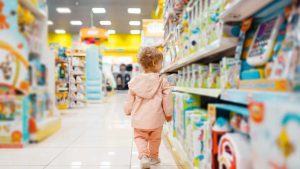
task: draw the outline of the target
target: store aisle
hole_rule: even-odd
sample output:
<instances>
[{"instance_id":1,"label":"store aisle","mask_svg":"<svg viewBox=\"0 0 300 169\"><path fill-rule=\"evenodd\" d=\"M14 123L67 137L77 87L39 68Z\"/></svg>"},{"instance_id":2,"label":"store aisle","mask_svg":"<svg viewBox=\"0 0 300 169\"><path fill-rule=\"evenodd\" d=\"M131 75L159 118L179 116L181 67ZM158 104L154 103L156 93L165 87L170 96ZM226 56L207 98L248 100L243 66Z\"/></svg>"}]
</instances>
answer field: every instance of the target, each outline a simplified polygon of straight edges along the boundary
<instances>
[{"instance_id":1,"label":"store aisle","mask_svg":"<svg viewBox=\"0 0 300 169\"><path fill-rule=\"evenodd\" d=\"M62 127L60 131L46 140L36 145L30 145L23 149L16 150L14 149L4 149L0 150L0 169L62 169L75 168L92 169L96 168L119 169L139 168L139 162L137 159L137 151L132 138L133 133L130 124L130 118L125 117L122 111L122 105L126 95L124 94L118 94L106 100L103 104L93 104L83 109L71 109L62 116ZM159 166L151 167L154 168L173 169L178 168L169 151L163 143L161 149L161 156L162 162Z\"/></svg>"}]
</instances>

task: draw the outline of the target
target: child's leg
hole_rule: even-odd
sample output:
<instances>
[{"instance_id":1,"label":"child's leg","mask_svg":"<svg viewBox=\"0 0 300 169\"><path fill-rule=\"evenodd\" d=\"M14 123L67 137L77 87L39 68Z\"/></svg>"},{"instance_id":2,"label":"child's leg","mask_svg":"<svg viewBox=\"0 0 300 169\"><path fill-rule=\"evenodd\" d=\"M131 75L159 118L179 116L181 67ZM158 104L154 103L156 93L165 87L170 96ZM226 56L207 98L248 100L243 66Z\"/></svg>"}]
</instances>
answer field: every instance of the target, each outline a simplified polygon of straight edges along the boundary
<instances>
[{"instance_id":1,"label":"child's leg","mask_svg":"<svg viewBox=\"0 0 300 169\"><path fill-rule=\"evenodd\" d=\"M144 131L140 129L136 129L135 127L134 132L134 138L139 154L139 158L140 160L143 156L147 156L148 158L149 154L148 145L149 131Z\"/></svg>"},{"instance_id":2,"label":"child's leg","mask_svg":"<svg viewBox=\"0 0 300 169\"><path fill-rule=\"evenodd\" d=\"M150 133L149 139L149 143L150 157L154 159L158 159L160 143L161 143L161 136L163 127L159 127L161 128L158 128L154 130Z\"/></svg>"}]
</instances>

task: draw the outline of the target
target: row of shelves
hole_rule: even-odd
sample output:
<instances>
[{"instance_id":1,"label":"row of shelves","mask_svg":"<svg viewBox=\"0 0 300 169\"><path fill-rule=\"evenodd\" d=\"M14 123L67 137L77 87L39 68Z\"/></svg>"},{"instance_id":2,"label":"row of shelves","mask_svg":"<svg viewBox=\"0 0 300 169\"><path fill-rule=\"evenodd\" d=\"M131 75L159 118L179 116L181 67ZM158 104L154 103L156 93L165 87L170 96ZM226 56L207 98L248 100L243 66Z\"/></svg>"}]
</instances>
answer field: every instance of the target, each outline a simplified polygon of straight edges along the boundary
<instances>
[{"instance_id":1,"label":"row of shelves","mask_svg":"<svg viewBox=\"0 0 300 169\"><path fill-rule=\"evenodd\" d=\"M228 89L218 89L198 88L177 87L173 87L173 90L176 91L184 92L198 95L211 97L216 98L220 98L222 100L240 104L248 104L251 100L258 101L270 101L274 100L279 101L284 101L288 100L295 101L300 101L300 93L284 92L270 92L262 91L248 90Z\"/></svg>"},{"instance_id":2,"label":"row of shelves","mask_svg":"<svg viewBox=\"0 0 300 169\"><path fill-rule=\"evenodd\" d=\"M207 48L200 50L199 51L181 59L167 67L162 70L161 73L168 73L173 72L187 65L197 61L201 59L204 59L211 56L234 48L237 44L237 39L235 38L223 38L221 39L216 41L207 47Z\"/></svg>"}]
</instances>

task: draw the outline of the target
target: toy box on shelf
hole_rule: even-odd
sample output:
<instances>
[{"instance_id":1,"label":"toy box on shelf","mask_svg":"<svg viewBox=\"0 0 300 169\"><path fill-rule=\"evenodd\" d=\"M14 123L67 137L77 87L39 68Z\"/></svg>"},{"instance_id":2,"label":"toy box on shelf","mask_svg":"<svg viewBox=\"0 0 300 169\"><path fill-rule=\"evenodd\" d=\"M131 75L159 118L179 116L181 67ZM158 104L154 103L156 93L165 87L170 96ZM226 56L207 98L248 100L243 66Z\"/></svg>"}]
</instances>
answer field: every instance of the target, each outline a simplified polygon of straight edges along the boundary
<instances>
[{"instance_id":1,"label":"toy box on shelf","mask_svg":"<svg viewBox=\"0 0 300 169\"><path fill-rule=\"evenodd\" d=\"M71 59L70 64L70 73L69 77L70 81L70 87L69 91L70 91L69 95L70 101L70 106L71 108L84 107L86 104L86 91L85 86L86 80L85 73L86 75L85 68L86 61L85 60L86 54L85 50L82 46L82 48L78 47L79 48L73 49L68 51L68 55Z\"/></svg>"},{"instance_id":2,"label":"toy box on shelf","mask_svg":"<svg viewBox=\"0 0 300 169\"><path fill-rule=\"evenodd\" d=\"M300 61L299 54L300 56L299 46L300 42L298 37L299 31L298 31L300 23L299 14L299 8L295 5L289 5L290 2L286 1L277 1L264 9L255 16L253 20L250 28L246 33L244 48L242 55L241 80L239 84L239 89L251 89L265 91L279 91L284 92L297 90L299 83L299 71L298 69ZM245 49L249 48L249 50Z\"/></svg>"},{"instance_id":3,"label":"toy box on shelf","mask_svg":"<svg viewBox=\"0 0 300 169\"><path fill-rule=\"evenodd\" d=\"M253 169L268 168L299 168L300 164L299 158L300 156L300 151L299 147L300 137L297 133L300 128L300 112L299 101L288 100L290 102L282 104L278 104L278 102L254 102L250 103L249 107L250 117L250 128L251 126L250 135L252 140L251 144L251 148L253 156Z\"/></svg>"},{"instance_id":4,"label":"toy box on shelf","mask_svg":"<svg viewBox=\"0 0 300 169\"><path fill-rule=\"evenodd\" d=\"M228 104L209 104L208 109L208 119L210 125L211 135L211 142L210 147L204 147L211 151L211 168L215 169L219 168L224 169L228 168L251 169L251 163L250 144L249 133L248 112L247 108L242 107Z\"/></svg>"},{"instance_id":5,"label":"toy box on shelf","mask_svg":"<svg viewBox=\"0 0 300 169\"><path fill-rule=\"evenodd\" d=\"M20 96L4 96L2 95L0 99L0 148L22 148L29 140L28 122L29 116L28 97Z\"/></svg>"}]
</instances>

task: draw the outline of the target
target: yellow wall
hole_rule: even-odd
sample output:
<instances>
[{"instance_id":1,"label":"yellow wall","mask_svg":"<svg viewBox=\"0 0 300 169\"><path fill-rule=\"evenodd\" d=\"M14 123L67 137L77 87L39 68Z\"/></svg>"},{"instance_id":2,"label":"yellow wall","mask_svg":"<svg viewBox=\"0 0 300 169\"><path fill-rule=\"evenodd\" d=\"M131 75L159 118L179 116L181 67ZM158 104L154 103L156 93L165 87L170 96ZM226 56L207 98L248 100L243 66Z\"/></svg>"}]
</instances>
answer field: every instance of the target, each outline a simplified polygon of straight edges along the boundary
<instances>
[{"instance_id":1,"label":"yellow wall","mask_svg":"<svg viewBox=\"0 0 300 169\"><path fill-rule=\"evenodd\" d=\"M137 53L141 45L141 37L140 35L122 34L116 34L114 35L110 35L108 41L104 42L105 47L106 49L103 54L105 56L130 56L132 57L134 62L136 62L137 59L136 58Z\"/></svg>"},{"instance_id":2,"label":"yellow wall","mask_svg":"<svg viewBox=\"0 0 300 169\"><path fill-rule=\"evenodd\" d=\"M103 56L117 56L115 57L122 56L130 56L132 57L134 62L136 62L136 56L141 44L141 37L140 35L122 34L117 34L113 35L110 35L108 41L104 42L104 44L106 49L103 54ZM72 47L72 35L70 34L59 34L49 33L48 35L48 39L49 43L57 43L63 46L68 48Z\"/></svg>"},{"instance_id":3,"label":"yellow wall","mask_svg":"<svg viewBox=\"0 0 300 169\"><path fill-rule=\"evenodd\" d=\"M57 43L64 47L70 48L71 46L72 48L72 35L70 34L59 34L49 33L48 36L48 42L51 43Z\"/></svg>"}]
</instances>

